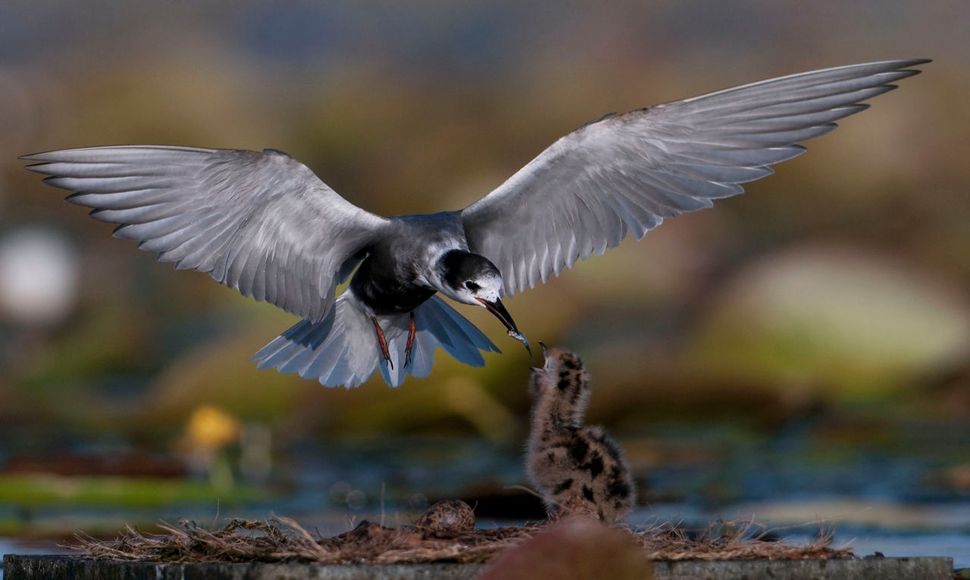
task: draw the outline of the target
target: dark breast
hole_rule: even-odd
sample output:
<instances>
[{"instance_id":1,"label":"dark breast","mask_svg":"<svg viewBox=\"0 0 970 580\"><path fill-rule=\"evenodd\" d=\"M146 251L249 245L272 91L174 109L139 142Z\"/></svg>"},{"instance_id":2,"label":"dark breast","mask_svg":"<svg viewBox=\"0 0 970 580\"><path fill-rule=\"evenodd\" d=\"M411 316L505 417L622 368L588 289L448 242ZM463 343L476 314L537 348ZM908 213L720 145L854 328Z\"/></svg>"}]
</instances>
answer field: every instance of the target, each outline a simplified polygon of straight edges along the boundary
<instances>
[{"instance_id":1,"label":"dark breast","mask_svg":"<svg viewBox=\"0 0 970 580\"><path fill-rule=\"evenodd\" d=\"M377 250L364 260L351 281L350 287L356 297L377 314L399 314L412 311L434 295L436 291L419 285L415 283L416 273L398 263L388 253Z\"/></svg>"},{"instance_id":2,"label":"dark breast","mask_svg":"<svg viewBox=\"0 0 970 580\"><path fill-rule=\"evenodd\" d=\"M458 247L465 241L459 212L442 212L435 214L391 217L394 225L382 240L369 249L369 255L362 263L351 281L350 287L356 297L377 314L398 314L412 311L434 295L436 291L416 282L422 274L427 275L432 265L422 262L428 259L428 248L445 246Z\"/></svg>"}]
</instances>

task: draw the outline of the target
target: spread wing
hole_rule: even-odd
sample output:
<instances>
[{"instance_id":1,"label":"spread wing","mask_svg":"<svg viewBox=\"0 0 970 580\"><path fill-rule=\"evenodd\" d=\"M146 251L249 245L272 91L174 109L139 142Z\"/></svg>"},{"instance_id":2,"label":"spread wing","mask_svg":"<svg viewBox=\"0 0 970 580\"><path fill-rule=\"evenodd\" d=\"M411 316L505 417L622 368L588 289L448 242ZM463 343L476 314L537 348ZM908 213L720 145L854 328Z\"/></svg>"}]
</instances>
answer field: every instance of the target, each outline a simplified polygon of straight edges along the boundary
<instances>
[{"instance_id":1,"label":"spread wing","mask_svg":"<svg viewBox=\"0 0 970 580\"><path fill-rule=\"evenodd\" d=\"M215 280L254 298L271 303L291 313L319 322L332 307L337 276L343 264L372 242L386 221L347 202L303 165L283 153L154 146L120 146L61 150L25 156L37 163L27 168L47 176L46 183L77 192L67 198L73 203L93 208L92 217L119 225L114 236L138 241L141 249L158 253L161 261L175 262L178 269L193 269L210 274Z\"/></svg>"},{"instance_id":2,"label":"spread wing","mask_svg":"<svg viewBox=\"0 0 970 580\"><path fill-rule=\"evenodd\" d=\"M502 272L507 295L531 287L583 259L617 245L630 232L640 239L667 217L712 206L714 200L743 193L741 184L772 174L770 165L795 157L805 150L798 143L833 130L837 120L868 108L861 102L896 88L890 83L919 73L911 68L928 60L895 60L834 68L768 80L694 98L613 116L588 124L558 140L494 191L461 212L470 250L488 257Z\"/></svg>"}]
</instances>

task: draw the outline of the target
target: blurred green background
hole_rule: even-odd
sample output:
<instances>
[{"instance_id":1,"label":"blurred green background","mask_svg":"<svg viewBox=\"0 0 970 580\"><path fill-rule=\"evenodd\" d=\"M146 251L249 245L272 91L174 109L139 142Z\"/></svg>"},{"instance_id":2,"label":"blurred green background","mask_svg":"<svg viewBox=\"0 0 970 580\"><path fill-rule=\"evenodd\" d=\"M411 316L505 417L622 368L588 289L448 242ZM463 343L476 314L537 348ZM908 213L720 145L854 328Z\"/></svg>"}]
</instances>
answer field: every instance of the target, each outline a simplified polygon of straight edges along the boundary
<instances>
[{"instance_id":1,"label":"blurred green background","mask_svg":"<svg viewBox=\"0 0 970 580\"><path fill-rule=\"evenodd\" d=\"M809 143L809 152L711 210L670 220L639 243L626 244L506 303L529 339L571 347L583 356L595 380L590 420L607 426L625 442L648 504L700 508L789 497L867 502L949 502L965 510L955 529L970 534L970 101L970 5L960 0L921 4L902 0L685 2L233 2L8 2L0 8L0 535L58 534L98 520L64 516L71 509L117 507L117 521L152 518L193 502L214 514L217 503L346 518L378 509L377 496L417 510L436 495L501 496L522 479L516 456L527 426L529 358L484 311L460 308L505 350L480 369L464 367L439 352L434 374L391 391L378 378L350 392L254 368L250 355L295 321L292 317L136 250L25 170L17 156L42 150L103 144L154 143L287 151L349 200L382 215L460 208L488 192L562 134L609 111L623 111L783 74L871 60L925 56L936 61L832 134Z\"/></svg>"}]
</instances>

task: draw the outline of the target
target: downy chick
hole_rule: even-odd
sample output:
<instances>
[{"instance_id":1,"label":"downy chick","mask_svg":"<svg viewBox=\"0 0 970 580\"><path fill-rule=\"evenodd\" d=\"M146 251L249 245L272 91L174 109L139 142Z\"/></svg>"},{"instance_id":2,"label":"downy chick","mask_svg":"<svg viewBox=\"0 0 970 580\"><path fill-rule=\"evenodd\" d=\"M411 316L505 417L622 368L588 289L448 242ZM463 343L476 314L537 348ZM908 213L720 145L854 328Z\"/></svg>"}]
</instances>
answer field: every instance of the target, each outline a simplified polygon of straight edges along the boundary
<instances>
[{"instance_id":1,"label":"downy chick","mask_svg":"<svg viewBox=\"0 0 970 580\"><path fill-rule=\"evenodd\" d=\"M635 490L629 469L618 446L600 426L582 426L590 390L589 378L578 356L569 351L547 347L542 343L545 366L533 369L530 384L530 392L533 398L530 434L527 455L527 474L531 482L541 492L549 517L585 514L610 524L623 517L635 503Z\"/></svg>"}]
</instances>

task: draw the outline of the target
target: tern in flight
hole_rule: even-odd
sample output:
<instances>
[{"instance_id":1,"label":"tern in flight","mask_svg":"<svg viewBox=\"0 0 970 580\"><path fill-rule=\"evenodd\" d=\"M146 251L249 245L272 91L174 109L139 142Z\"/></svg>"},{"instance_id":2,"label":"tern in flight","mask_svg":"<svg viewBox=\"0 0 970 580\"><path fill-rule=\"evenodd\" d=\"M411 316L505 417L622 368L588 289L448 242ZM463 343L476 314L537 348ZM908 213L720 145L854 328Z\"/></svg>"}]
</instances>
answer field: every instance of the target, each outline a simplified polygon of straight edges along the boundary
<instances>
[{"instance_id":1,"label":"tern in flight","mask_svg":"<svg viewBox=\"0 0 970 580\"><path fill-rule=\"evenodd\" d=\"M770 175L772 165L803 153L800 143L835 129L835 121L868 108L862 102L896 88L892 83L919 73L914 67L930 61L913 59L858 64L781 77L679 101L599 118L559 139L488 195L460 211L383 218L350 204L301 163L276 150L253 151L134 145L79 148L27 155L30 170L46 175L46 183L75 192L67 199L90 209L93 218L119 225L113 235L131 240L181 269L196 269L247 296L271 303L303 319L254 355L261 368L271 367L331 386L357 387L378 369L388 386L400 386L408 374L420 377L430 374L437 345L469 366L484 365L481 351L499 351L485 335L438 296L487 309L501 321L510 335L529 347L500 298L532 287L587 257L618 245L630 233L638 240L668 217L713 206L713 201L743 193L742 184ZM336 287L350 277L349 287L335 300Z\"/></svg>"}]
</instances>

